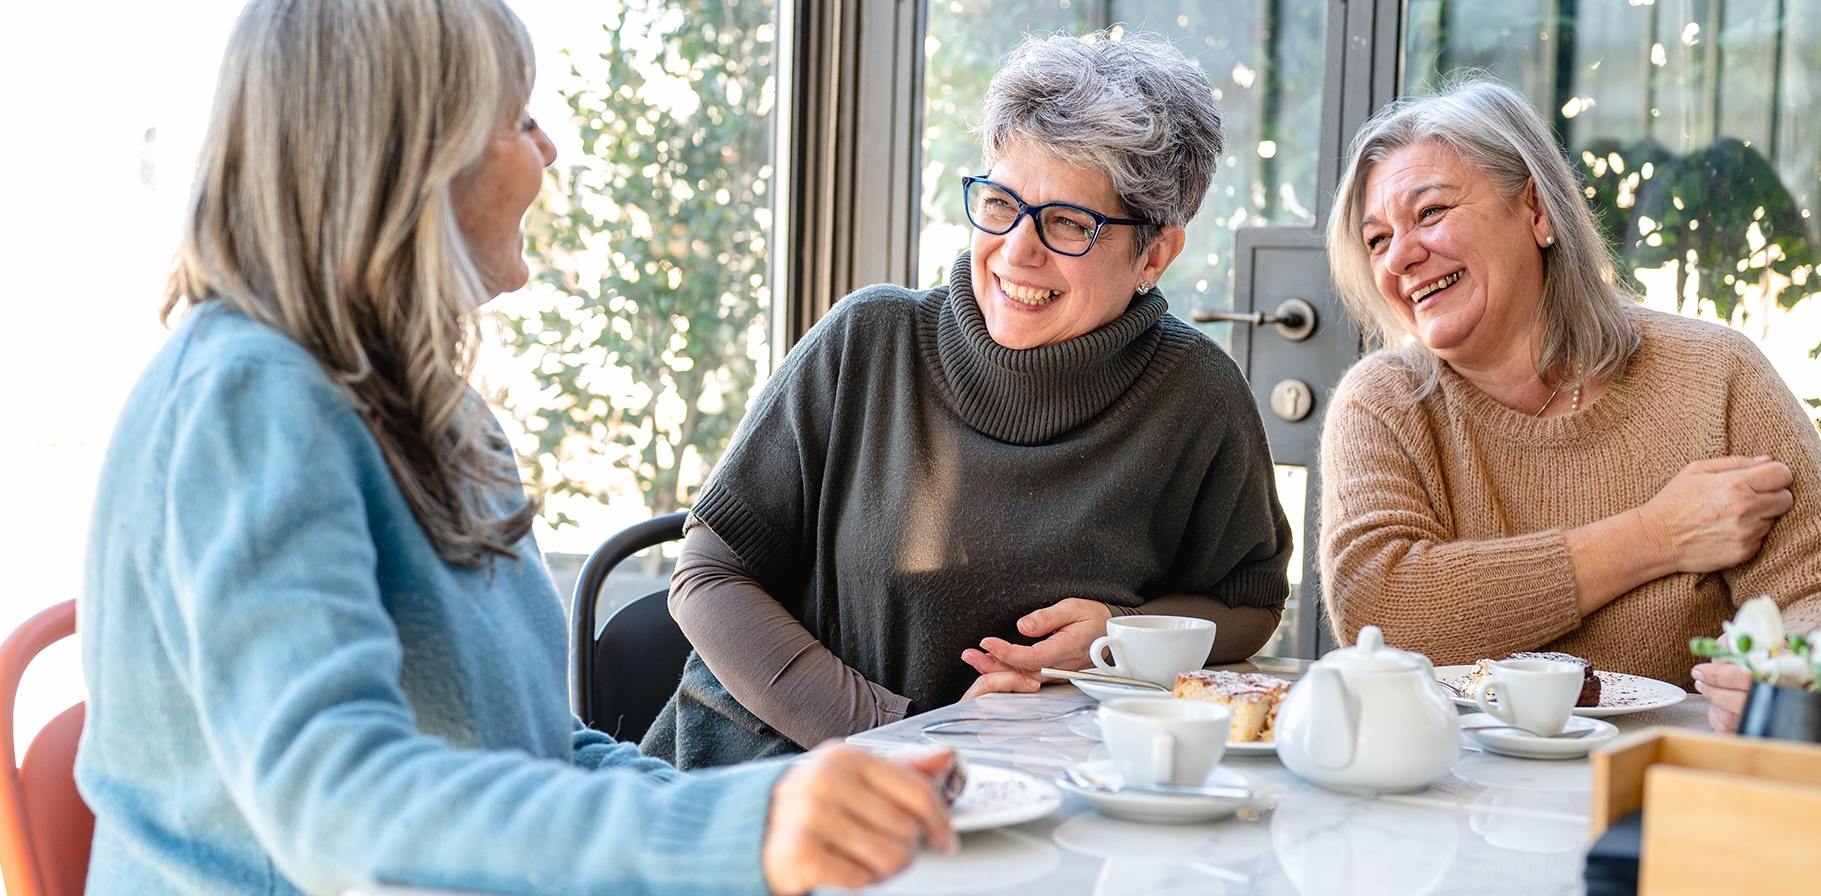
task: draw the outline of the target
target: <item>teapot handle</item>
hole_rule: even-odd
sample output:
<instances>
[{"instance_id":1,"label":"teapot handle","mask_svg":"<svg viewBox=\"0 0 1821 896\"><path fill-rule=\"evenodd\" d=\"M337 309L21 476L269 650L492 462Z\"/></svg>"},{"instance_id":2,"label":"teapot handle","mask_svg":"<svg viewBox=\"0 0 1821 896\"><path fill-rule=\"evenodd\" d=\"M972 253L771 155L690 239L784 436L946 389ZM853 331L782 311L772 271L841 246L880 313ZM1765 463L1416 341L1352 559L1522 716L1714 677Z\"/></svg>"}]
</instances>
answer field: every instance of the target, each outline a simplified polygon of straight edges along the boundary
<instances>
[{"instance_id":1,"label":"teapot handle","mask_svg":"<svg viewBox=\"0 0 1821 896\"><path fill-rule=\"evenodd\" d=\"M1311 762L1323 768L1339 769L1350 765L1354 757L1355 743L1358 733L1358 701L1337 670L1317 663L1306 672L1310 691L1309 717L1324 722L1306 729L1307 753Z\"/></svg>"}]
</instances>

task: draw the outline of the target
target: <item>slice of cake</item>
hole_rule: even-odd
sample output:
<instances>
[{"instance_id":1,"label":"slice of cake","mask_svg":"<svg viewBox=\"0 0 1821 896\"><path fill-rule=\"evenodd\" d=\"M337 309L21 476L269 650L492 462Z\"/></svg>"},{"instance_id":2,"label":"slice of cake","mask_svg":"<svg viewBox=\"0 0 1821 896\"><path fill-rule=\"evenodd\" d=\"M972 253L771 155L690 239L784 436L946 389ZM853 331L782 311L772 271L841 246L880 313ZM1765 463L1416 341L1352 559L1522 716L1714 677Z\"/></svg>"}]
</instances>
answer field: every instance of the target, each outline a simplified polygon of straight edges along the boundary
<instances>
[{"instance_id":1,"label":"slice of cake","mask_svg":"<svg viewBox=\"0 0 1821 896\"><path fill-rule=\"evenodd\" d=\"M1600 704L1601 692L1601 682L1588 660L1562 652L1513 652L1501 659L1518 659L1544 660L1568 663L1579 666L1583 674L1582 688L1576 702L1576 707L1595 707ZM1463 693L1470 698L1480 681L1491 678L1494 659L1480 659L1460 686Z\"/></svg>"},{"instance_id":2,"label":"slice of cake","mask_svg":"<svg viewBox=\"0 0 1821 896\"><path fill-rule=\"evenodd\" d=\"M1208 670L1196 670L1178 675L1172 694L1175 698L1218 703L1227 707L1232 713L1233 719L1229 742L1274 742L1274 725L1278 707L1290 688L1290 682L1266 674Z\"/></svg>"}]
</instances>

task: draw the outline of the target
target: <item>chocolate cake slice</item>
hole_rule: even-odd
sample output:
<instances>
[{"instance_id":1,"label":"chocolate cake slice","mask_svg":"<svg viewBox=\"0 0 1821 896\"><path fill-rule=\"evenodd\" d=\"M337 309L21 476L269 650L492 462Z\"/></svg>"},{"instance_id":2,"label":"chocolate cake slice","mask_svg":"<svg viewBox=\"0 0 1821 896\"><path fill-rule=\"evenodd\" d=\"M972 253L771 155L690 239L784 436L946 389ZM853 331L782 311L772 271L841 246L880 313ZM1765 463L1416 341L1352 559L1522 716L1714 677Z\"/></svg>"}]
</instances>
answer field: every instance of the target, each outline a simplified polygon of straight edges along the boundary
<instances>
[{"instance_id":1,"label":"chocolate cake slice","mask_svg":"<svg viewBox=\"0 0 1821 896\"><path fill-rule=\"evenodd\" d=\"M1580 667L1584 676L1581 690L1575 705L1579 707L1594 707L1599 705L1601 694L1601 682L1588 660L1570 654L1559 652L1513 652L1504 659L1519 659L1542 660L1570 663Z\"/></svg>"}]
</instances>

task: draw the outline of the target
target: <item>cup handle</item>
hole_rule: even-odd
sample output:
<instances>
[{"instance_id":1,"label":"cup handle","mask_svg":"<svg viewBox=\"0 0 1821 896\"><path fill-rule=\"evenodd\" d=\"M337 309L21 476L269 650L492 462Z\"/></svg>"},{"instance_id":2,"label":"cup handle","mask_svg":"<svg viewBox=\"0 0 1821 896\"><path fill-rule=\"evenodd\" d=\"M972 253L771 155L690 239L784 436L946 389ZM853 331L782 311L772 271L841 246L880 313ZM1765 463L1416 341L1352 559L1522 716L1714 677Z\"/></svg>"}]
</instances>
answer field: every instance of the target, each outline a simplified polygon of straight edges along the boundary
<instances>
[{"instance_id":1,"label":"cup handle","mask_svg":"<svg viewBox=\"0 0 1821 896\"><path fill-rule=\"evenodd\" d=\"M1492 679L1488 678L1482 680L1476 684L1473 690L1473 697L1481 711L1498 719L1508 724L1512 724L1515 716L1503 701L1492 702L1489 690L1494 683Z\"/></svg>"},{"instance_id":2,"label":"cup handle","mask_svg":"<svg viewBox=\"0 0 1821 896\"><path fill-rule=\"evenodd\" d=\"M1122 676L1127 674L1122 651L1117 641L1110 636L1101 636L1091 644L1089 653L1091 661L1096 668ZM1111 652L1114 661L1111 665L1107 664L1103 657L1103 649Z\"/></svg>"},{"instance_id":3,"label":"cup handle","mask_svg":"<svg viewBox=\"0 0 1821 896\"><path fill-rule=\"evenodd\" d=\"M1152 769L1156 779L1154 783L1165 784L1174 784L1174 773L1175 737L1168 733L1160 732L1154 735L1152 742Z\"/></svg>"}]
</instances>

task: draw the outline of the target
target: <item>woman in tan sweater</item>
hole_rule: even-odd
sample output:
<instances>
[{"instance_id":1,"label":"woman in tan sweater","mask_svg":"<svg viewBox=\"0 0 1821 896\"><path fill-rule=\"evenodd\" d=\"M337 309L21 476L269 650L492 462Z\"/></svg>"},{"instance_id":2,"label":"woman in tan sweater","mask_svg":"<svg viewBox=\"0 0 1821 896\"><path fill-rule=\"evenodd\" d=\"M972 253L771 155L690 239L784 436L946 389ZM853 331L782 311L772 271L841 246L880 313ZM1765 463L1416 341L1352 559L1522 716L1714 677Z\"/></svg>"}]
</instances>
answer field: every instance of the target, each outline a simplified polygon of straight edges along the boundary
<instances>
[{"instance_id":1,"label":"woman in tan sweater","mask_svg":"<svg viewBox=\"0 0 1821 896\"><path fill-rule=\"evenodd\" d=\"M1774 369L1748 340L1727 328L1642 309L1616 285L1608 250L1547 127L1526 102L1508 88L1482 81L1390 107L1361 129L1326 234L1334 279L1355 320L1381 348L1356 365L1337 388L1326 416L1322 455L1322 564L1326 605L1340 641L1349 644L1363 624L1381 625L1388 641L1449 665L1533 649L1570 651L1600 668L1695 685L1711 697L1715 728L1732 728L1749 682L1736 667L1691 666L1690 637L1715 634L1741 601L1768 593L1782 606L1792 632L1821 625L1821 438Z\"/></svg>"}]
</instances>

